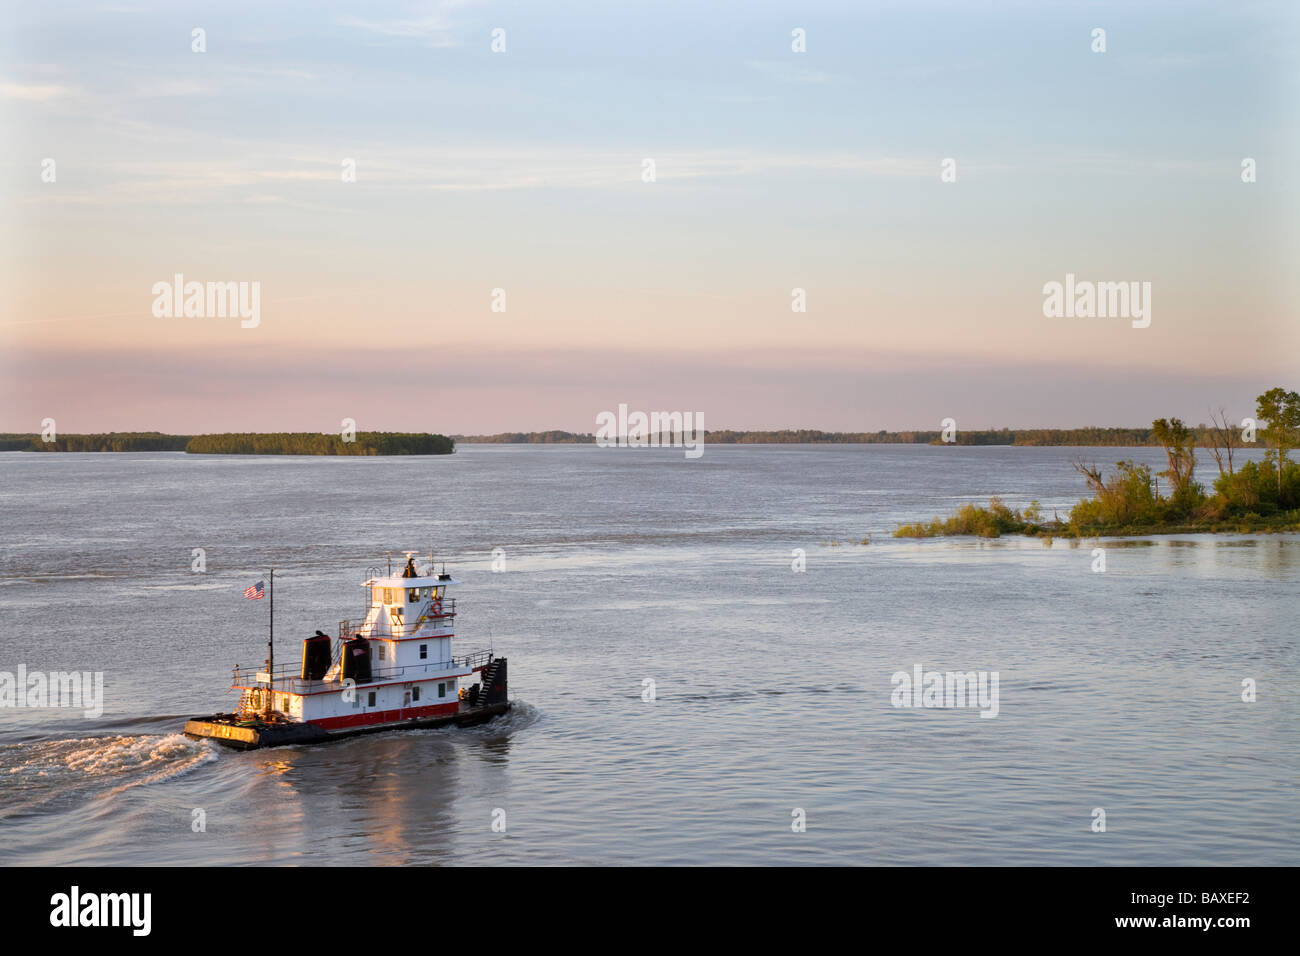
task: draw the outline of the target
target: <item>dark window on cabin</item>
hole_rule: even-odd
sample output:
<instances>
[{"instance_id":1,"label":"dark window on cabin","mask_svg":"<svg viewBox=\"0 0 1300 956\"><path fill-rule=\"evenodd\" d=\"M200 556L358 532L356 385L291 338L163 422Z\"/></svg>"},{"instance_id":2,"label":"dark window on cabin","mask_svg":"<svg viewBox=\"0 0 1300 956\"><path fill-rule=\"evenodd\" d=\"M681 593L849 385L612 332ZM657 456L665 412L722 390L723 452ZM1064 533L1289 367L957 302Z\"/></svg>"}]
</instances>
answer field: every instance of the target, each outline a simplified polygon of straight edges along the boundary
<instances>
[{"instance_id":1,"label":"dark window on cabin","mask_svg":"<svg viewBox=\"0 0 1300 956\"><path fill-rule=\"evenodd\" d=\"M374 706L376 703L376 692L372 691L368 695L368 706Z\"/></svg>"},{"instance_id":2,"label":"dark window on cabin","mask_svg":"<svg viewBox=\"0 0 1300 956\"><path fill-rule=\"evenodd\" d=\"M415 686L412 690L412 701L418 701L420 698L420 690L419 686Z\"/></svg>"},{"instance_id":3,"label":"dark window on cabin","mask_svg":"<svg viewBox=\"0 0 1300 956\"><path fill-rule=\"evenodd\" d=\"M427 645L419 645L419 659L427 659Z\"/></svg>"},{"instance_id":4,"label":"dark window on cabin","mask_svg":"<svg viewBox=\"0 0 1300 956\"><path fill-rule=\"evenodd\" d=\"M439 693L440 698L446 696L446 687L445 683L439 683L438 687Z\"/></svg>"}]
</instances>

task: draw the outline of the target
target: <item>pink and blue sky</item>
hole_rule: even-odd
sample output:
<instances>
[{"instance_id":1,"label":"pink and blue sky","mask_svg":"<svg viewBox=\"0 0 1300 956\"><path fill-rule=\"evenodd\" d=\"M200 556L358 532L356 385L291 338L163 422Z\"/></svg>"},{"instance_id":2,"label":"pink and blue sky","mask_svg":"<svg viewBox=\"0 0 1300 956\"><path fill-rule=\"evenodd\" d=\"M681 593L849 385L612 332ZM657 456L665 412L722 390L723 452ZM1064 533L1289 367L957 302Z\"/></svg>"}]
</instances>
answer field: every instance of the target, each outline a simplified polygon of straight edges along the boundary
<instances>
[{"instance_id":1,"label":"pink and blue sky","mask_svg":"<svg viewBox=\"0 0 1300 956\"><path fill-rule=\"evenodd\" d=\"M335 431L346 416L363 429L470 433L557 428L591 432L597 412L618 407L702 411L708 427L932 428L951 415L961 427L1139 425L1166 414L1206 422L1211 405L1244 417L1268 386L1300 387L1297 15L1293 3L701 3L160 3L5 4L0 22L0 431L34 432L51 416L61 431ZM1069 273L1091 280L1152 282L1152 321L1044 318L1042 286ZM155 318L152 288L180 272L187 280L260 282L260 326L219 318ZM956 159L957 182L940 182L940 162ZM807 312L790 311L793 288L806 289ZM1242 183L1241 162L1255 159L1257 182ZM807 52L791 51L793 29L806 30ZM1095 27L1106 29L1106 53L1091 51ZM205 30L206 53L191 52L193 29ZM505 30L506 52L491 51L493 29ZM342 182L343 160L356 160L356 182ZM506 312L490 311L496 288L506 290ZM642 182L644 159L654 159L657 181ZM55 181L41 181L44 160L55 160Z\"/></svg>"}]
</instances>

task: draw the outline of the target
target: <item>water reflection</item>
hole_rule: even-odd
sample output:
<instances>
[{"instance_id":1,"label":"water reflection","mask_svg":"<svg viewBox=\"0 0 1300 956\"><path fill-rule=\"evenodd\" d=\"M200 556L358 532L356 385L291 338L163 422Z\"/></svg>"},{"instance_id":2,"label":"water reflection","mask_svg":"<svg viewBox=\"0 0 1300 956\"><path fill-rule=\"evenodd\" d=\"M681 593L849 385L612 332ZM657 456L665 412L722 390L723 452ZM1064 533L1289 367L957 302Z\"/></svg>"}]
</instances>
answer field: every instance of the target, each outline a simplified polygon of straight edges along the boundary
<instances>
[{"instance_id":1,"label":"water reflection","mask_svg":"<svg viewBox=\"0 0 1300 956\"><path fill-rule=\"evenodd\" d=\"M511 737L505 733L486 738L480 741L475 753L488 764L506 765L510 752L511 746Z\"/></svg>"},{"instance_id":2,"label":"water reflection","mask_svg":"<svg viewBox=\"0 0 1300 956\"><path fill-rule=\"evenodd\" d=\"M330 767L331 775L338 777L336 811L351 819L331 821L331 830L343 829L363 843L364 864L383 865L454 858L459 838L453 810L461 791L460 756L452 743L435 735L412 732L363 737L340 746L339 763Z\"/></svg>"}]
</instances>

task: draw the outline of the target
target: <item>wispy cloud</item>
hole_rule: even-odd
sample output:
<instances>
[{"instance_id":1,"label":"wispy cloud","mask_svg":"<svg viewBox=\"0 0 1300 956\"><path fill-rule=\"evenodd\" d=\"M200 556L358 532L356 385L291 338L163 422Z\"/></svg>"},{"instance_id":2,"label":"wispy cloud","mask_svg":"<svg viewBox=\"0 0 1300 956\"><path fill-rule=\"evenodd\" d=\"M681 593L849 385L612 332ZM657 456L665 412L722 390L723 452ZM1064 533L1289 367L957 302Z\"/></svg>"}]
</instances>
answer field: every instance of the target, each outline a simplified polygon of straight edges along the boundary
<instances>
[{"instance_id":1,"label":"wispy cloud","mask_svg":"<svg viewBox=\"0 0 1300 956\"><path fill-rule=\"evenodd\" d=\"M368 20L356 17L344 17L337 22L341 25L371 32L385 36L424 38L449 41L448 33L451 27L447 21L441 18L425 18L414 20Z\"/></svg>"},{"instance_id":2,"label":"wispy cloud","mask_svg":"<svg viewBox=\"0 0 1300 956\"><path fill-rule=\"evenodd\" d=\"M751 69L779 82L791 84L823 84L831 81L832 75L826 72L807 68L788 60L747 60L746 65Z\"/></svg>"},{"instance_id":3,"label":"wispy cloud","mask_svg":"<svg viewBox=\"0 0 1300 956\"><path fill-rule=\"evenodd\" d=\"M542 189L643 189L641 153L585 147L564 149L524 144L446 147L403 147L374 142L348 150L357 163L359 180L368 190L389 189L472 192ZM106 205L147 201L189 205L235 199L271 202L285 201L281 190L292 185L325 185L340 182L340 158L321 145L256 143L216 136L209 143L214 159L103 160L100 166L106 177L91 193L62 190L56 197L40 192L31 201L98 202ZM737 150L687 149L656 155L659 182L668 184L804 173L897 177L934 176L932 160L844 153L784 153Z\"/></svg>"},{"instance_id":4,"label":"wispy cloud","mask_svg":"<svg viewBox=\"0 0 1300 956\"><path fill-rule=\"evenodd\" d=\"M1211 54L1191 51L1176 51L1157 54L1133 57L1133 62L1139 66L1158 69L1171 69L1200 68L1212 60Z\"/></svg>"},{"instance_id":5,"label":"wispy cloud","mask_svg":"<svg viewBox=\"0 0 1300 956\"><path fill-rule=\"evenodd\" d=\"M72 94L71 88L55 84L40 84L0 83L0 96L10 99L43 102L57 99Z\"/></svg>"},{"instance_id":6,"label":"wispy cloud","mask_svg":"<svg viewBox=\"0 0 1300 956\"><path fill-rule=\"evenodd\" d=\"M464 5L464 0L444 0L438 3L426 3L416 6L409 16L378 19L354 16L341 17L336 22L342 26L386 37L421 40L426 46L447 47L457 45L453 32L456 26L448 11Z\"/></svg>"},{"instance_id":7,"label":"wispy cloud","mask_svg":"<svg viewBox=\"0 0 1300 956\"><path fill-rule=\"evenodd\" d=\"M209 87L192 80L182 78L157 80L138 86L131 95L141 99L198 95L209 92Z\"/></svg>"},{"instance_id":8,"label":"wispy cloud","mask_svg":"<svg viewBox=\"0 0 1300 956\"><path fill-rule=\"evenodd\" d=\"M264 68L233 66L228 69L233 73L254 76L261 76L280 77L294 79L312 80L316 79L316 74L306 70L287 68Z\"/></svg>"}]
</instances>

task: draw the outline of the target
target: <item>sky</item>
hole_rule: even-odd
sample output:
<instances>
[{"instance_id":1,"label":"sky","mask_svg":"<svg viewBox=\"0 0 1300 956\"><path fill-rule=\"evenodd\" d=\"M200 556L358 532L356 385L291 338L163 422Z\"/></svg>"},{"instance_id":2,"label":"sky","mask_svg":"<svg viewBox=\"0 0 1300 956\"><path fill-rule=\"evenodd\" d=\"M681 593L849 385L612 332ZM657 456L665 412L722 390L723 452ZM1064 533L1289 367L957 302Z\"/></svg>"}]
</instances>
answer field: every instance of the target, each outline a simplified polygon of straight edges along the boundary
<instances>
[{"instance_id":1,"label":"sky","mask_svg":"<svg viewBox=\"0 0 1300 956\"><path fill-rule=\"evenodd\" d=\"M1296 291L1300 214L1296 4L1249 2L597 2L3 3L0 14L0 431L35 432L51 417L60 431L337 431L346 417L360 429L474 434L559 428L590 433L602 410L697 411L709 428L935 429L949 416L961 427L1139 426L1169 414L1204 423L1213 407L1246 417L1267 387L1300 388L1300 313ZM1045 317L1044 284L1078 280L1150 283L1150 325L1136 328L1127 316ZM257 325L226 315L158 315L156 286L183 282L258 284Z\"/></svg>"}]
</instances>

